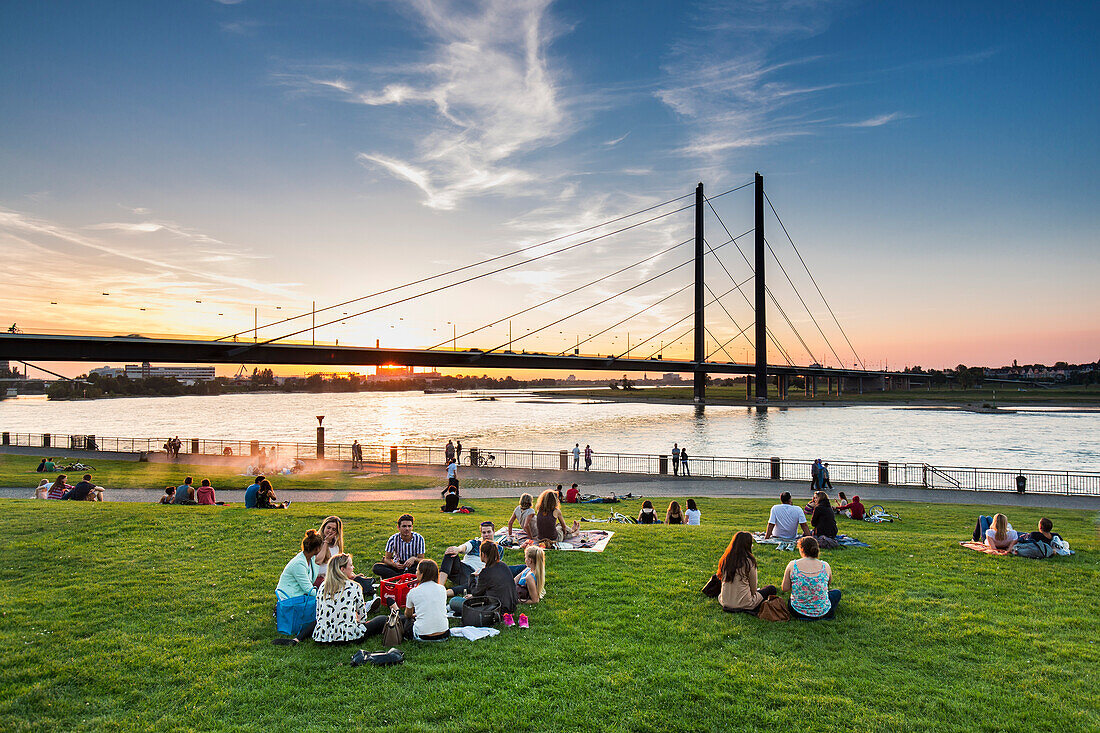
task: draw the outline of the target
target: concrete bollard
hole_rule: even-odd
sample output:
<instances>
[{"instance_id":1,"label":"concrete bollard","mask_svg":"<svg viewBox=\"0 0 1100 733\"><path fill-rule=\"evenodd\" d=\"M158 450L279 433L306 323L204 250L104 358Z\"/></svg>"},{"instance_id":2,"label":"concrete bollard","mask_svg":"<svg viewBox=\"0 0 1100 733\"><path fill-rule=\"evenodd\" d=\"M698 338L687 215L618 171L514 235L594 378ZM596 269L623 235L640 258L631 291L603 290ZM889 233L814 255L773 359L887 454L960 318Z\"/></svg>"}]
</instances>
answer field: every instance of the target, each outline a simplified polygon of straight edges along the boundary
<instances>
[{"instance_id":1,"label":"concrete bollard","mask_svg":"<svg viewBox=\"0 0 1100 733\"><path fill-rule=\"evenodd\" d=\"M567 471L569 466L568 461L568 451L564 450L559 450L559 469L562 471Z\"/></svg>"},{"instance_id":2,"label":"concrete bollard","mask_svg":"<svg viewBox=\"0 0 1100 733\"><path fill-rule=\"evenodd\" d=\"M668 455L659 455L658 460L658 473L662 475L668 475Z\"/></svg>"},{"instance_id":3,"label":"concrete bollard","mask_svg":"<svg viewBox=\"0 0 1100 733\"><path fill-rule=\"evenodd\" d=\"M772 480L781 480L781 459L778 457L773 457L770 459L771 477Z\"/></svg>"},{"instance_id":4,"label":"concrete bollard","mask_svg":"<svg viewBox=\"0 0 1100 733\"><path fill-rule=\"evenodd\" d=\"M42 439L42 448L51 448L51 434L43 434Z\"/></svg>"},{"instance_id":5,"label":"concrete bollard","mask_svg":"<svg viewBox=\"0 0 1100 733\"><path fill-rule=\"evenodd\" d=\"M254 440L250 442L250 456L254 457L258 456L260 444L258 440Z\"/></svg>"},{"instance_id":6,"label":"concrete bollard","mask_svg":"<svg viewBox=\"0 0 1100 733\"><path fill-rule=\"evenodd\" d=\"M878 484L889 484L889 462L885 461L878 461Z\"/></svg>"},{"instance_id":7,"label":"concrete bollard","mask_svg":"<svg viewBox=\"0 0 1100 733\"><path fill-rule=\"evenodd\" d=\"M200 440L196 438L191 438L191 453L195 455L200 454Z\"/></svg>"},{"instance_id":8,"label":"concrete bollard","mask_svg":"<svg viewBox=\"0 0 1100 733\"><path fill-rule=\"evenodd\" d=\"M3 432L0 436L0 444L6 446L10 445L10 432Z\"/></svg>"}]
</instances>

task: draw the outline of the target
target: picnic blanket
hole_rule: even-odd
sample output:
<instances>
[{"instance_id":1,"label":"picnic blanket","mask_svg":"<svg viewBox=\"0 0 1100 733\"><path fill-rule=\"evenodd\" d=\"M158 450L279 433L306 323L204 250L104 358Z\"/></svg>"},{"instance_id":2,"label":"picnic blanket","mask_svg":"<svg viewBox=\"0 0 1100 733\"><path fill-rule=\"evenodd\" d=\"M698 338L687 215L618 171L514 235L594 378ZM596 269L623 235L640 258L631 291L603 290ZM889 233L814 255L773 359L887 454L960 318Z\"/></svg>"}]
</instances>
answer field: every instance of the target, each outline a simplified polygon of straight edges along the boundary
<instances>
[{"instance_id":1,"label":"picnic blanket","mask_svg":"<svg viewBox=\"0 0 1100 733\"><path fill-rule=\"evenodd\" d=\"M1008 551L990 548L984 543L971 540L969 541L964 541L959 543L961 546L969 549L987 554L996 555L1009 555Z\"/></svg>"},{"instance_id":2,"label":"picnic blanket","mask_svg":"<svg viewBox=\"0 0 1100 733\"><path fill-rule=\"evenodd\" d=\"M591 552L602 552L606 547L614 532L602 530L583 530L568 541L556 543L554 550L569 550ZM510 545L502 542L507 536L507 529L501 529L496 532L494 539L501 547L519 549L528 538L524 530L514 529Z\"/></svg>"},{"instance_id":3,"label":"picnic blanket","mask_svg":"<svg viewBox=\"0 0 1100 733\"><path fill-rule=\"evenodd\" d=\"M775 545L777 550L786 551L796 551L796 547L797 539L788 539L772 537L767 539L764 538L765 532L757 532L752 534L754 539L758 544L764 544ZM839 547L870 547L870 545L855 538L850 536L841 534L836 537Z\"/></svg>"}]
</instances>

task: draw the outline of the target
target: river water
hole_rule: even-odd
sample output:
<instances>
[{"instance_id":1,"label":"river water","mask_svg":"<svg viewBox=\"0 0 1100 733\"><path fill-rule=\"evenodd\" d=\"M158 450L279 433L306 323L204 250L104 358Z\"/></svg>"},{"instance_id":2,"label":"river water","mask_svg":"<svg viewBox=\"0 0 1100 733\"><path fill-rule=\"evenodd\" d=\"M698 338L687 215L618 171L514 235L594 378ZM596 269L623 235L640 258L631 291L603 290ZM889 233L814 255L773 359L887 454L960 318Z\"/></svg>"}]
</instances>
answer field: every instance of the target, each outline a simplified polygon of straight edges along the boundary
<instances>
[{"instance_id":1,"label":"river water","mask_svg":"<svg viewBox=\"0 0 1100 733\"><path fill-rule=\"evenodd\" d=\"M1028 407L1009 414L979 414L961 410L871 406L767 409L766 413L745 407L711 406L699 411L690 406L550 400L533 393L493 393L497 400L485 401L482 394L363 393L339 394L246 394L219 396L146 397L54 402L28 396L0 401L0 430L24 433L91 434L116 437L166 437L303 442L315 441L316 415L324 415L328 442L398 445L437 445L458 437L465 446L548 450L590 444L597 453L668 453L674 441L695 456L733 456L929 462L935 465L1044 470L1100 471L1100 411Z\"/></svg>"}]
</instances>

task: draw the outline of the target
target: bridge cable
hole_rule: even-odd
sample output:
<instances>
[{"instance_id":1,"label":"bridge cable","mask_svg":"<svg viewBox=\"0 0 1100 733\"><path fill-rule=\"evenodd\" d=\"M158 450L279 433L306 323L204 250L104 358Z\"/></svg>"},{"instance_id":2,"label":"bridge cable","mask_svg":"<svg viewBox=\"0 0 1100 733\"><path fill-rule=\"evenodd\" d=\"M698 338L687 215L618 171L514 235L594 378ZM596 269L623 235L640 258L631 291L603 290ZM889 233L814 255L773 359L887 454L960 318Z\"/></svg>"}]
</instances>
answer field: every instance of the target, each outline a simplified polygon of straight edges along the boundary
<instances>
[{"instance_id":1,"label":"bridge cable","mask_svg":"<svg viewBox=\"0 0 1100 733\"><path fill-rule=\"evenodd\" d=\"M660 257L677 248L689 243L694 240L688 239L622 268L546 300L496 320L464 333L461 337L468 336L548 304L615 276L646 262ZM438 344L428 347L429 350L438 348L452 341L456 341L459 336L455 336Z\"/></svg>"},{"instance_id":2,"label":"bridge cable","mask_svg":"<svg viewBox=\"0 0 1100 733\"><path fill-rule=\"evenodd\" d=\"M829 340L826 336L795 285L767 239L765 238L765 243L774 260L778 264L799 300L803 305L811 320L825 341L826 344L836 359L839 367L843 368L844 364Z\"/></svg>"},{"instance_id":3,"label":"bridge cable","mask_svg":"<svg viewBox=\"0 0 1100 733\"><path fill-rule=\"evenodd\" d=\"M709 361L711 357L719 351L722 351L732 363L736 363L735 359L725 348L725 344L719 344L718 350L704 357L704 361ZM714 339L715 343L719 343L719 339L710 331L710 329L704 326L704 331L710 338Z\"/></svg>"},{"instance_id":4,"label":"bridge cable","mask_svg":"<svg viewBox=\"0 0 1100 733\"><path fill-rule=\"evenodd\" d=\"M721 345L723 347L729 344L737 338L744 332L751 328L755 325L755 321L742 329L742 331L737 334L733 337L729 339ZM706 357L708 361L717 351L717 350ZM736 359L732 360L736 363ZM708 331L709 333L709 328ZM728 351L727 354L728 356Z\"/></svg>"},{"instance_id":5,"label":"bridge cable","mask_svg":"<svg viewBox=\"0 0 1100 733\"><path fill-rule=\"evenodd\" d=\"M588 306L526 333L505 343L488 350L483 353L491 353L533 335L564 321L600 306L611 300L647 284L676 270L693 263L694 258L666 270L643 281Z\"/></svg>"},{"instance_id":6,"label":"bridge cable","mask_svg":"<svg viewBox=\"0 0 1100 733\"><path fill-rule=\"evenodd\" d=\"M422 278L322 308L306 312L261 326L243 330L217 339L219 341L253 332L259 328L266 328L313 315L384 294L460 272L581 234L648 212L689 197L694 194L686 194L622 216L535 244L524 247L474 263ZM604 235L609 236L691 208L690 205ZM724 196L751 185L752 181L728 190L714 197ZM598 237L588 241L593 241L603 237Z\"/></svg>"},{"instance_id":7,"label":"bridge cable","mask_svg":"<svg viewBox=\"0 0 1100 733\"><path fill-rule=\"evenodd\" d=\"M765 190L764 195L772 212L792 246L807 272L819 295L822 299L834 321L838 327L862 368L866 371L866 367L849 339L831 307L827 301L796 245L794 243L784 223L771 202Z\"/></svg>"}]
</instances>

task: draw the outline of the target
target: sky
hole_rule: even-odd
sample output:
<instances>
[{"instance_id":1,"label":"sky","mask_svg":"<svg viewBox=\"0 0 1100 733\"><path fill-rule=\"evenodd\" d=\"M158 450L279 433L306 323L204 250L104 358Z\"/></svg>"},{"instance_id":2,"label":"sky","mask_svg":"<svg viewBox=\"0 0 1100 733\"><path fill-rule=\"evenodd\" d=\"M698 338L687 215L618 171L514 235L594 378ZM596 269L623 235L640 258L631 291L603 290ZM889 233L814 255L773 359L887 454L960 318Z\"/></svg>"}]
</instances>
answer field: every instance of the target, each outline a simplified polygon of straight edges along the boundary
<instances>
[{"instance_id":1,"label":"sky","mask_svg":"<svg viewBox=\"0 0 1100 733\"><path fill-rule=\"evenodd\" d=\"M886 368L1100 360L1100 244L1098 4L1083 2L598 2L499 0L440 2L195 0L175 3L3 3L0 18L0 318L30 332L220 337L356 298L554 239L518 255L318 314L317 341L400 347L507 347L517 350L582 353L689 356L692 298L690 264L654 277L691 259L694 218L690 198L604 224L693 192L699 181L711 197L749 182L757 170L787 233L769 210L764 232L775 253L765 271L776 302L766 314L776 342L769 361ZM751 186L714 199L706 212L708 301L708 351L719 361L751 360L753 311L734 284L752 299L752 270L728 240L753 228ZM511 264L516 267L362 315L355 313ZM260 337L282 336L309 325L309 318L259 330ZM737 242L751 259L751 235ZM575 243L567 252L521 262Z\"/></svg>"}]
</instances>

